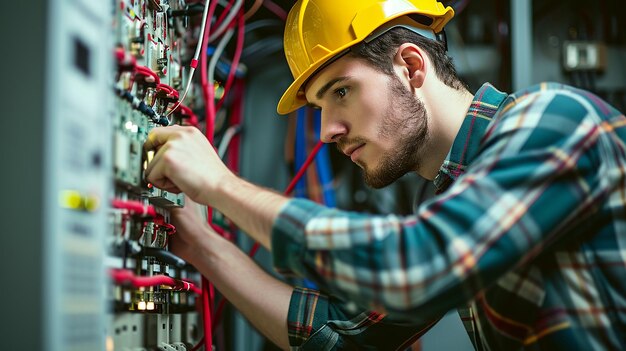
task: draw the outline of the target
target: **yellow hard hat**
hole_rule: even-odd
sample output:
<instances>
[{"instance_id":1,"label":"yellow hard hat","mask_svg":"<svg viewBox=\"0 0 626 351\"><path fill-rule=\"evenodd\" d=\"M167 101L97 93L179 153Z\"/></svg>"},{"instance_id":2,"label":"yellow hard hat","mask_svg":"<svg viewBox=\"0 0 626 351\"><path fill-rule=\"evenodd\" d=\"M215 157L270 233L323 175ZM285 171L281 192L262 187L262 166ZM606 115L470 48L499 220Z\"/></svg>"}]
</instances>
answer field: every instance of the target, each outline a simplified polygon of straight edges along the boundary
<instances>
[{"instance_id":1,"label":"yellow hard hat","mask_svg":"<svg viewBox=\"0 0 626 351\"><path fill-rule=\"evenodd\" d=\"M424 28L436 33L442 32L444 26L454 15L453 9L434 0L298 0L291 10L286 21L284 40L284 49L287 61L295 80L284 93L278 105L277 111L281 114L287 114L306 104L302 87L313 74L336 56L365 39L379 27L402 17L411 17L415 26Z\"/></svg>"}]
</instances>

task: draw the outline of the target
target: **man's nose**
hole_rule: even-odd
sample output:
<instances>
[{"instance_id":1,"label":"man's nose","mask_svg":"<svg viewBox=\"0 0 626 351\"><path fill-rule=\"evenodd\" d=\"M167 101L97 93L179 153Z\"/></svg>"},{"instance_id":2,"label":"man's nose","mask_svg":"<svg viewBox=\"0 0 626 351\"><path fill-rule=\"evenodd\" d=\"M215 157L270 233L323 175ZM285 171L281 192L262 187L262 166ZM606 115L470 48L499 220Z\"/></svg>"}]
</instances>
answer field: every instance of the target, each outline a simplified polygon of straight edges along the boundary
<instances>
[{"instance_id":1,"label":"man's nose","mask_svg":"<svg viewBox=\"0 0 626 351\"><path fill-rule=\"evenodd\" d=\"M325 143L331 143L336 142L344 136L348 134L349 129L347 123L337 116L333 115L331 111L325 111L323 110L321 114L321 121L320 140Z\"/></svg>"}]
</instances>

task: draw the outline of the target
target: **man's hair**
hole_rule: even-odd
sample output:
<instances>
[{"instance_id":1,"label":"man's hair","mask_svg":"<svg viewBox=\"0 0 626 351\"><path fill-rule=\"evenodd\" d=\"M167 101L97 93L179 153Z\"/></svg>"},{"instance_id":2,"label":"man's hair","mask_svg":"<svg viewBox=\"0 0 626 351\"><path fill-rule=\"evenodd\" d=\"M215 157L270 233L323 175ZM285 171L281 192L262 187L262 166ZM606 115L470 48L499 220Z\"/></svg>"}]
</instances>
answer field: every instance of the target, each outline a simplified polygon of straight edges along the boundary
<instances>
[{"instance_id":1,"label":"man's hair","mask_svg":"<svg viewBox=\"0 0 626 351\"><path fill-rule=\"evenodd\" d=\"M393 58L398 47L405 43L412 43L418 46L427 52L434 66L436 75L442 82L448 86L457 90L467 89L467 85L461 81L457 74L451 58L448 56L443 43L426 38L408 29L401 27L395 27L384 33L370 42L357 45L351 49L349 55L354 58L361 59L386 74L391 75L395 74L393 67Z\"/></svg>"}]
</instances>

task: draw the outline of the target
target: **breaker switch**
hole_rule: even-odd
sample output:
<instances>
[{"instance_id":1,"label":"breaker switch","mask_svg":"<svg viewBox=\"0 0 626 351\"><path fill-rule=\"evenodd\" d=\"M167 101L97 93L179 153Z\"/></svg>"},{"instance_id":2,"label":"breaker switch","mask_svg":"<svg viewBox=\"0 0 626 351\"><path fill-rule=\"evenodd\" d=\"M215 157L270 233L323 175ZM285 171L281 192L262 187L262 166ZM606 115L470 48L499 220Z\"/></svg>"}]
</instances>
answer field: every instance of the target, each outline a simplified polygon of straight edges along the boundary
<instances>
[{"instance_id":1,"label":"breaker switch","mask_svg":"<svg viewBox=\"0 0 626 351\"><path fill-rule=\"evenodd\" d=\"M565 70L569 72L576 71L603 71L606 66L606 45L600 42L584 41L565 41L563 45L563 66Z\"/></svg>"}]
</instances>

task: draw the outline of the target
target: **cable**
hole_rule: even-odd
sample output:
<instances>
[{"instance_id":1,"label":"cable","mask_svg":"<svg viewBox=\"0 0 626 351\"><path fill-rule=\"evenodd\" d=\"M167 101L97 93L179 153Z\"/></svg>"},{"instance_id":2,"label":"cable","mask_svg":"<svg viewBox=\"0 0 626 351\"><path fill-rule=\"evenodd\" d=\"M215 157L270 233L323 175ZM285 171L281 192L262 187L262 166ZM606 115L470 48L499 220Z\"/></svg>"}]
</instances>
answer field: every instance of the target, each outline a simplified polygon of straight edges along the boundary
<instances>
[{"instance_id":1,"label":"cable","mask_svg":"<svg viewBox=\"0 0 626 351\"><path fill-rule=\"evenodd\" d=\"M236 125L243 125L244 98L245 96L245 83L242 79L235 82L233 89L234 89L230 120L229 118L231 126ZM232 170L235 174L239 174L239 166L241 138L238 133L229 144L226 155L227 163L228 168ZM233 228L232 232L236 232L235 228Z\"/></svg>"},{"instance_id":2,"label":"cable","mask_svg":"<svg viewBox=\"0 0 626 351\"><path fill-rule=\"evenodd\" d=\"M206 53L208 44L208 33L210 30L210 23L205 27L205 32L203 38L201 52L204 54L200 57L201 81L202 95L205 101L205 132L207 139L211 142L213 141L214 123L215 116L213 96L214 91L212 87L210 89L208 84L213 84L213 82L208 82L207 65L207 57ZM216 7L217 2L214 0L209 10L209 17L212 17Z\"/></svg>"},{"instance_id":3,"label":"cable","mask_svg":"<svg viewBox=\"0 0 626 351\"><path fill-rule=\"evenodd\" d=\"M204 335L198 342L197 344L190 349L190 351L197 351L201 348L204 343L205 337L204 339Z\"/></svg>"},{"instance_id":4,"label":"cable","mask_svg":"<svg viewBox=\"0 0 626 351\"><path fill-rule=\"evenodd\" d=\"M139 276L134 275L132 271L123 269L110 269L109 274L114 283L119 284L129 284L134 287L138 288L143 287L153 287L163 285L170 287L176 291L189 291L197 294L201 294L201 290L197 286L190 282L177 279L164 275L157 275L149 277Z\"/></svg>"},{"instance_id":5,"label":"cable","mask_svg":"<svg viewBox=\"0 0 626 351\"><path fill-rule=\"evenodd\" d=\"M188 124L197 128L199 128L198 119L198 118L194 112L188 106L184 105L179 105L179 106L176 111L181 119L185 120Z\"/></svg>"},{"instance_id":6,"label":"cable","mask_svg":"<svg viewBox=\"0 0 626 351\"><path fill-rule=\"evenodd\" d=\"M277 16L284 21L286 21L288 15L286 11L281 7L272 1L270 0L264 0L262 5Z\"/></svg>"},{"instance_id":7,"label":"cable","mask_svg":"<svg viewBox=\"0 0 626 351\"><path fill-rule=\"evenodd\" d=\"M246 24L246 34L248 34L258 29L268 27L281 27L281 29L284 25L284 22L276 19L262 19L249 23Z\"/></svg>"},{"instance_id":8,"label":"cable","mask_svg":"<svg viewBox=\"0 0 626 351\"><path fill-rule=\"evenodd\" d=\"M242 128L241 124L237 124L229 127L224 134L218 148L218 154L220 158L220 159L224 159L227 150L234 136L241 132Z\"/></svg>"},{"instance_id":9,"label":"cable","mask_svg":"<svg viewBox=\"0 0 626 351\"><path fill-rule=\"evenodd\" d=\"M184 260L174 254L170 251L157 248L142 246L141 253L145 256L150 256L154 257L158 259L162 262L179 268L183 268L188 264Z\"/></svg>"},{"instance_id":10,"label":"cable","mask_svg":"<svg viewBox=\"0 0 626 351\"><path fill-rule=\"evenodd\" d=\"M114 89L116 94L131 104L132 107L146 116L154 123L160 125L165 126L169 125L169 120L165 116L161 116L151 107L143 101L133 95L129 91L119 88L115 87Z\"/></svg>"},{"instance_id":11,"label":"cable","mask_svg":"<svg viewBox=\"0 0 626 351\"><path fill-rule=\"evenodd\" d=\"M332 169L330 159L328 152L328 148L324 147L318 155L316 164L320 180L324 202L325 205L329 207L336 207L336 195L334 189L332 179L333 181ZM321 110L315 109L313 113L314 130L317 137L320 137L321 127Z\"/></svg>"},{"instance_id":12,"label":"cable","mask_svg":"<svg viewBox=\"0 0 626 351\"><path fill-rule=\"evenodd\" d=\"M153 71L149 67L143 66L135 66L135 73L138 74L148 77L151 77L154 81L155 84L160 84L160 79L158 75L158 74ZM152 83L154 82L149 82Z\"/></svg>"},{"instance_id":13,"label":"cable","mask_svg":"<svg viewBox=\"0 0 626 351\"><path fill-rule=\"evenodd\" d=\"M248 11L244 13L244 20L246 20L246 21L256 13L259 9L263 3L263 0L255 0L255 1Z\"/></svg>"},{"instance_id":14,"label":"cable","mask_svg":"<svg viewBox=\"0 0 626 351\"><path fill-rule=\"evenodd\" d=\"M208 82L207 65L207 57L206 53L209 37L208 35L211 25L209 21L203 31L200 51L202 54L200 58L202 95L205 101L205 134L209 142L213 143L214 123L215 114L214 107L213 87L209 88L209 84L213 84L213 82ZM204 344L206 350L212 350L212 330L211 309L210 292L212 288L207 279L203 275L202 280L202 304L204 341L200 344ZM214 12L218 1L213 1L208 11L208 18L212 18ZM213 214L211 208L207 208L207 216L209 223Z\"/></svg>"},{"instance_id":15,"label":"cable","mask_svg":"<svg viewBox=\"0 0 626 351\"><path fill-rule=\"evenodd\" d=\"M247 60L251 59L256 61L261 57L271 54L283 49L283 39L276 36L270 37L256 41L251 44L246 46L242 56L243 60Z\"/></svg>"},{"instance_id":16,"label":"cable","mask_svg":"<svg viewBox=\"0 0 626 351\"><path fill-rule=\"evenodd\" d=\"M229 29L224 35L218 44L214 51L209 63L208 72L208 79L209 83L214 82L215 69L219 58L222 54L224 52L225 48L232 37L234 33L234 29Z\"/></svg>"},{"instance_id":17,"label":"cable","mask_svg":"<svg viewBox=\"0 0 626 351\"><path fill-rule=\"evenodd\" d=\"M228 42L232 37L234 31L231 27L231 21L238 12L243 2L242 0L238 0L231 12L224 20L214 34L213 38L219 36L224 29L229 28L218 44L211 60L209 63L208 72L206 72L206 51L208 43L213 37L204 38L202 48L203 54L201 66L203 70L202 81L203 94L205 98L206 120L206 135L209 142L213 142L215 110L213 88L208 86L214 84L214 75L216 65ZM205 348L210 348L212 344L212 331L211 310L213 295L213 287L204 276L202 282L202 301L204 318ZM212 215L212 209L208 207L208 220L211 221ZM212 6L209 13L213 13L215 7ZM207 27L206 32L209 32L210 27Z\"/></svg>"},{"instance_id":18,"label":"cable","mask_svg":"<svg viewBox=\"0 0 626 351\"><path fill-rule=\"evenodd\" d=\"M222 106L232 86L239 63L240 62L243 50L245 35L245 22L242 14L240 14L238 18L238 33L236 46L235 51L228 76L226 82L224 86L224 92L222 98L217 102L216 110L219 110Z\"/></svg>"},{"instance_id":19,"label":"cable","mask_svg":"<svg viewBox=\"0 0 626 351\"><path fill-rule=\"evenodd\" d=\"M214 99L213 88L208 87L209 84L214 85L214 80L215 68L219 57L223 52L234 31L233 29L229 29L222 38L217 46L209 63L207 79L208 81L206 89L208 89L206 97L207 101L205 102L207 106L206 131L207 137L212 144L213 141L214 128L215 120L215 114L216 112Z\"/></svg>"},{"instance_id":20,"label":"cable","mask_svg":"<svg viewBox=\"0 0 626 351\"><path fill-rule=\"evenodd\" d=\"M231 68L232 61L227 58L223 57L219 59L215 70L224 76L228 76L230 72ZM235 69L235 75L234 73L235 78L243 78L246 74L248 70L246 66L239 64Z\"/></svg>"},{"instance_id":21,"label":"cable","mask_svg":"<svg viewBox=\"0 0 626 351\"><path fill-rule=\"evenodd\" d=\"M307 134L306 132L307 116L308 109L302 108L297 110L295 140L294 164L298 168L302 166L307 158ZM305 197L308 183L306 178L301 178L294 187L294 197L298 198L301 197Z\"/></svg>"},{"instance_id":22,"label":"cable","mask_svg":"<svg viewBox=\"0 0 626 351\"><path fill-rule=\"evenodd\" d=\"M210 20L208 16L210 0L206 0L206 2L204 6L202 22L200 31L200 35L194 56L190 64L191 69L187 83L183 94L176 105L171 110L166 116L167 118L182 104L186 97L192 82L195 71L198 63L198 59L202 48L202 44L204 39L205 33L205 29L207 26L207 21Z\"/></svg>"},{"instance_id":23,"label":"cable","mask_svg":"<svg viewBox=\"0 0 626 351\"><path fill-rule=\"evenodd\" d=\"M163 249L143 246L136 241L124 240L125 241L113 243L109 249L111 253L117 256L137 257L146 256L154 257L160 260L161 262L180 268L191 267L188 263L181 258L177 256L170 251Z\"/></svg>"},{"instance_id":24,"label":"cable","mask_svg":"<svg viewBox=\"0 0 626 351\"><path fill-rule=\"evenodd\" d=\"M204 332L204 340L205 350L212 350L212 343L213 330L212 326L213 324L211 310L212 302L211 295L212 287L206 278L202 275L202 290L201 294L202 298L203 318L204 322L203 324Z\"/></svg>"},{"instance_id":25,"label":"cable","mask_svg":"<svg viewBox=\"0 0 626 351\"><path fill-rule=\"evenodd\" d=\"M154 207L149 205L147 206L142 203L138 201L113 199L112 202L112 207L116 209L124 209L128 211L134 215L140 215L145 216L156 217L157 215L156 211Z\"/></svg>"},{"instance_id":26,"label":"cable","mask_svg":"<svg viewBox=\"0 0 626 351\"><path fill-rule=\"evenodd\" d=\"M224 32L230 25L235 16L237 15L243 3L243 0L237 0L231 11L227 17L226 18L214 32L210 34L209 38L209 42L211 42L224 33Z\"/></svg>"},{"instance_id":27,"label":"cable","mask_svg":"<svg viewBox=\"0 0 626 351\"><path fill-rule=\"evenodd\" d=\"M214 22L212 26L221 26L228 14L230 14L230 9L231 9L233 5L235 0L229 0L224 9L221 13L218 19L215 21Z\"/></svg>"}]
</instances>

